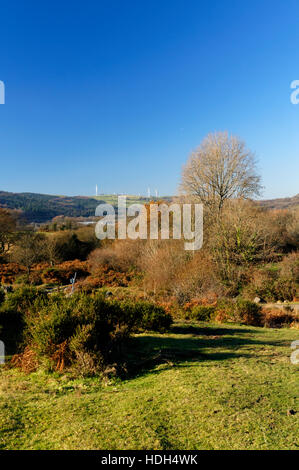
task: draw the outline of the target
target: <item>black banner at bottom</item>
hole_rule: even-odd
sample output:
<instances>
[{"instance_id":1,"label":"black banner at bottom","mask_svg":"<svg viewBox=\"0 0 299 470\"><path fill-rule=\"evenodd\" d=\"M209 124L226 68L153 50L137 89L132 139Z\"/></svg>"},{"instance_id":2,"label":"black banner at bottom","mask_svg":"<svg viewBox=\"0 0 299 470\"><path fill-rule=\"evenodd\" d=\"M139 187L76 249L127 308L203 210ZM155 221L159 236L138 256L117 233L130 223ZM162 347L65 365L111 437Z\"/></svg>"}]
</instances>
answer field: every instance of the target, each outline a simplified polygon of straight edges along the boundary
<instances>
[{"instance_id":1,"label":"black banner at bottom","mask_svg":"<svg viewBox=\"0 0 299 470\"><path fill-rule=\"evenodd\" d=\"M146 466L150 467L155 466L187 466L191 468L201 468L205 469L212 464L228 464L232 467L259 462L260 464L264 462L269 464L269 459L274 458L276 464L283 464L285 467L288 459L294 457L291 451L213 451L132 451L66 451L50 451L46 450L26 451L14 451L8 450L0 452L0 468L4 468L4 461L10 464L17 460L23 465L27 463L31 465L40 464L54 465L67 463L68 465L72 464L86 466L93 465L93 470L98 468L117 467L119 466L125 469L137 469Z\"/></svg>"}]
</instances>

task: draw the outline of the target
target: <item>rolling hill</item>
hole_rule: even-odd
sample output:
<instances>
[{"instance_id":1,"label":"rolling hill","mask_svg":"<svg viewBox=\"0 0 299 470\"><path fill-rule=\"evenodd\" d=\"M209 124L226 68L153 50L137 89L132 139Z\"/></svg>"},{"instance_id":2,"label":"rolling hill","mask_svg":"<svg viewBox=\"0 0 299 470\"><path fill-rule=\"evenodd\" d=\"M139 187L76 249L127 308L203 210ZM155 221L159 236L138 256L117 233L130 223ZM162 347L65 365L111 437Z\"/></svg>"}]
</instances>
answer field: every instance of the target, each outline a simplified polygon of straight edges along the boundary
<instances>
[{"instance_id":1,"label":"rolling hill","mask_svg":"<svg viewBox=\"0 0 299 470\"><path fill-rule=\"evenodd\" d=\"M63 215L67 217L87 217L95 215L95 209L99 203L99 201L92 198L79 196L73 197L48 195L29 193L13 193L0 191L0 207L21 210L24 216L28 222L33 222L40 223L48 221L59 215Z\"/></svg>"},{"instance_id":2,"label":"rolling hill","mask_svg":"<svg viewBox=\"0 0 299 470\"><path fill-rule=\"evenodd\" d=\"M107 203L117 207L117 195L104 195L87 197L81 196L70 197L66 196L38 194L32 193L16 193L0 191L0 207L11 209L21 210L25 218L28 222L43 223L49 221L54 217L61 215L68 217L87 217L94 216L97 205L101 203ZM260 204L269 209L285 209L299 207L299 194L293 197L259 201ZM149 201L144 197L127 195L127 204L139 203L143 204ZM172 200L172 198L169 196L157 199ZM153 201L157 198L151 198Z\"/></svg>"},{"instance_id":3,"label":"rolling hill","mask_svg":"<svg viewBox=\"0 0 299 470\"><path fill-rule=\"evenodd\" d=\"M299 207L299 193L293 197L265 200L261 201L261 204L265 207L269 209L288 209L292 208Z\"/></svg>"}]
</instances>

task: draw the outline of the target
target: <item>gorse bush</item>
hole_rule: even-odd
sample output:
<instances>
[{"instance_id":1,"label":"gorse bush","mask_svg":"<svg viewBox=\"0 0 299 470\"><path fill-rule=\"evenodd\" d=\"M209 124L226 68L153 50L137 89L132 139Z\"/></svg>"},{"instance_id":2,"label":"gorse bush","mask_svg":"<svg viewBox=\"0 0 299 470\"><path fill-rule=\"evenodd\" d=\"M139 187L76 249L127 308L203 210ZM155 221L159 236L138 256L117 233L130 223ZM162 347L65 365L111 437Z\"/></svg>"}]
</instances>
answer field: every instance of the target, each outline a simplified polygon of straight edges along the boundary
<instances>
[{"instance_id":1,"label":"gorse bush","mask_svg":"<svg viewBox=\"0 0 299 470\"><path fill-rule=\"evenodd\" d=\"M224 322L235 321L235 304L232 299L225 298L223 299L218 300L214 316L215 321L220 323Z\"/></svg>"},{"instance_id":2,"label":"gorse bush","mask_svg":"<svg viewBox=\"0 0 299 470\"><path fill-rule=\"evenodd\" d=\"M84 278L89 274L87 264L86 262L78 260L71 261L67 261L61 264L56 267L48 267L42 271L41 275L43 283L65 284L69 284L70 278L74 276L75 273L77 273L77 278Z\"/></svg>"},{"instance_id":3,"label":"gorse bush","mask_svg":"<svg viewBox=\"0 0 299 470\"><path fill-rule=\"evenodd\" d=\"M5 299L5 294L3 290L1 288L0 286L0 307L1 305Z\"/></svg>"},{"instance_id":4,"label":"gorse bush","mask_svg":"<svg viewBox=\"0 0 299 470\"><path fill-rule=\"evenodd\" d=\"M235 300L229 299L222 299L218 301L213 318L218 322L234 322L246 324L246 325L259 326L262 324L262 320L261 307L255 303L241 298Z\"/></svg>"},{"instance_id":5,"label":"gorse bush","mask_svg":"<svg viewBox=\"0 0 299 470\"><path fill-rule=\"evenodd\" d=\"M121 360L120 353L123 343L131 333L143 330L163 331L170 326L172 320L162 307L148 302L139 302L135 303L127 301L123 302L108 299L101 293L94 295L87 295L83 293L77 293L70 297L66 297L62 294L42 295L33 290L28 290L22 302L24 308L19 310L22 323L24 356L26 369L33 370L27 360L29 356L37 364L46 364L49 369L63 370L66 366L75 368L85 374L92 374L100 370L110 362ZM18 355L14 362L22 367L22 355ZM8 300L13 306L17 293ZM29 350L35 354L29 355Z\"/></svg>"},{"instance_id":6,"label":"gorse bush","mask_svg":"<svg viewBox=\"0 0 299 470\"><path fill-rule=\"evenodd\" d=\"M77 353L88 353L95 357L92 362L93 368L95 360L99 365L107 358L112 347L114 330L120 325L121 321L116 321L116 310L114 305L109 305L102 299L81 295L75 295L71 298L67 298L61 295L56 295L49 299L43 306L33 304L30 314L26 316L26 342L35 352L41 360L47 359L49 366L61 371L65 366L73 364L76 360Z\"/></svg>"},{"instance_id":7,"label":"gorse bush","mask_svg":"<svg viewBox=\"0 0 299 470\"><path fill-rule=\"evenodd\" d=\"M28 310L29 307L38 299L46 299L47 295L42 291L37 290L35 287L29 286L23 286L7 294L3 308L8 311L21 313Z\"/></svg>"},{"instance_id":8,"label":"gorse bush","mask_svg":"<svg viewBox=\"0 0 299 470\"><path fill-rule=\"evenodd\" d=\"M235 306L235 319L247 325L257 326L261 326L262 320L261 307L257 304L244 299L238 299Z\"/></svg>"},{"instance_id":9,"label":"gorse bush","mask_svg":"<svg viewBox=\"0 0 299 470\"><path fill-rule=\"evenodd\" d=\"M122 272L112 269L107 266L101 266L97 271L97 272L85 278L84 280L79 282L79 288L83 291L87 292L97 288L101 288L107 286L111 287L120 286L128 286L130 279L130 274Z\"/></svg>"},{"instance_id":10,"label":"gorse bush","mask_svg":"<svg viewBox=\"0 0 299 470\"><path fill-rule=\"evenodd\" d=\"M21 344L23 340L23 336L25 325L25 317L34 302L38 303L46 299L46 295L43 293L38 291L32 287L26 286L18 289L13 292L7 294L0 305L0 329L1 339L5 342L8 352L14 352Z\"/></svg>"},{"instance_id":11,"label":"gorse bush","mask_svg":"<svg viewBox=\"0 0 299 470\"><path fill-rule=\"evenodd\" d=\"M191 318L200 321L210 321L215 313L216 308L215 306L203 305L194 306L191 312Z\"/></svg>"},{"instance_id":12,"label":"gorse bush","mask_svg":"<svg viewBox=\"0 0 299 470\"><path fill-rule=\"evenodd\" d=\"M162 306L158 306L154 304L149 302L140 301L132 305L135 312L136 316L140 318L139 323L137 326L141 329L146 330L150 330L163 332L169 328L172 322L172 318L170 314L165 312L165 310Z\"/></svg>"}]
</instances>

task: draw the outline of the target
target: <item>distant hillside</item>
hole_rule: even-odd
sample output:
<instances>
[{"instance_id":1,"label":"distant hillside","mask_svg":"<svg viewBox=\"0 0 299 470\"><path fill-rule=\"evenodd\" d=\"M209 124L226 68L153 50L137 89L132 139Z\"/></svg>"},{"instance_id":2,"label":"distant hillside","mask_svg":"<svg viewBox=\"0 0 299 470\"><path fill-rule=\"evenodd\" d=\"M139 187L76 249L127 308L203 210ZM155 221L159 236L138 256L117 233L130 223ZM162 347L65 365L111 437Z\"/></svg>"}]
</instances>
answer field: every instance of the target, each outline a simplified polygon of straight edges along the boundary
<instances>
[{"instance_id":1,"label":"distant hillside","mask_svg":"<svg viewBox=\"0 0 299 470\"><path fill-rule=\"evenodd\" d=\"M33 222L40 223L48 221L59 215L63 215L67 217L87 217L95 215L95 209L100 201L92 198L78 196L78 197L57 196L31 193L13 193L0 191L0 207L4 207L10 209L15 209L22 210L24 216L28 222Z\"/></svg>"},{"instance_id":2,"label":"distant hillside","mask_svg":"<svg viewBox=\"0 0 299 470\"><path fill-rule=\"evenodd\" d=\"M81 196L71 197L29 193L13 193L0 191L0 207L4 207L10 209L17 209L22 211L24 216L28 222L43 223L49 221L54 217L61 215L68 217L89 217L95 215L95 210L98 204L103 203L111 204L116 207L117 205L117 195L104 195L87 197ZM259 201L263 206L270 209L283 209L299 207L299 194L293 197ZM127 198L127 204L141 203L142 204L148 202L148 198L129 195ZM172 197L168 196L159 199L171 201ZM151 196L152 201L157 199Z\"/></svg>"},{"instance_id":3,"label":"distant hillside","mask_svg":"<svg viewBox=\"0 0 299 470\"><path fill-rule=\"evenodd\" d=\"M297 196L286 198L282 198L259 201L265 207L271 209L287 209L292 208L299 207L299 194L295 195Z\"/></svg>"},{"instance_id":4,"label":"distant hillside","mask_svg":"<svg viewBox=\"0 0 299 470\"><path fill-rule=\"evenodd\" d=\"M17 209L22 211L24 216L28 222L42 223L50 221L54 217L61 215L68 217L87 217L94 216L96 207L101 203L107 203L116 207L118 202L117 195L105 195L90 197L77 196L75 197L49 195L30 193L15 193L0 191L0 207L11 209ZM149 202L147 198L143 197L127 195L127 204L141 203L142 204ZM151 200L155 200L154 196Z\"/></svg>"}]
</instances>

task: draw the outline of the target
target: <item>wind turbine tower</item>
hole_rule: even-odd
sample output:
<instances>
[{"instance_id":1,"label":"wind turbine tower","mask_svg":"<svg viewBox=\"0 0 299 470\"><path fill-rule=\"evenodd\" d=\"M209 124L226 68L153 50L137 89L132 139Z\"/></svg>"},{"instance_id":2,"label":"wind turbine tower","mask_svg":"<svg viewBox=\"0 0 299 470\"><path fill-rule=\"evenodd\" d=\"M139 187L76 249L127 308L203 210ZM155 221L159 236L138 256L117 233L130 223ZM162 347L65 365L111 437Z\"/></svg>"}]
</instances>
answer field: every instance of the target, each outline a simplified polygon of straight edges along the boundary
<instances>
[{"instance_id":1,"label":"wind turbine tower","mask_svg":"<svg viewBox=\"0 0 299 470\"><path fill-rule=\"evenodd\" d=\"M96 196L98 196L98 185L96 183Z\"/></svg>"}]
</instances>

